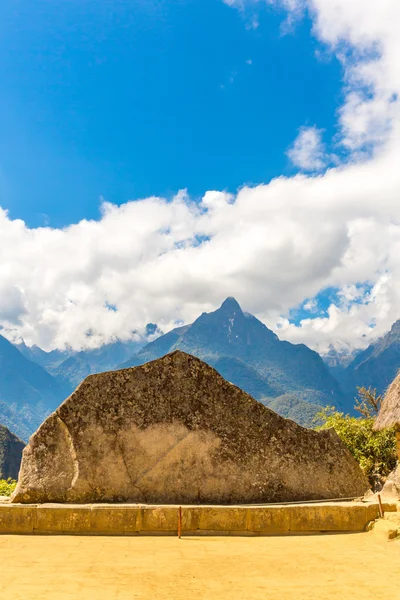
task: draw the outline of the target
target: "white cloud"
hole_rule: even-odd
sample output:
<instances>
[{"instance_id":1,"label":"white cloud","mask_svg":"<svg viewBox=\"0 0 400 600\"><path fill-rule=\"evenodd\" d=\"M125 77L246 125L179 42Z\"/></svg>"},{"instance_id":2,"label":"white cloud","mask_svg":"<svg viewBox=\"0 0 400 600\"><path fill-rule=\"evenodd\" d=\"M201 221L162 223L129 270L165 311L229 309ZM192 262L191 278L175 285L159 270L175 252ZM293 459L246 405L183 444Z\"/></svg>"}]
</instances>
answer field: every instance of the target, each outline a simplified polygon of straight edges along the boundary
<instances>
[{"instance_id":1,"label":"white cloud","mask_svg":"<svg viewBox=\"0 0 400 600\"><path fill-rule=\"evenodd\" d=\"M296 326L284 318L280 319L279 337L296 343L307 341L308 345L324 353L328 352L331 346L341 349L365 348L377 338L386 333L394 321L400 316L399 303L400 288L390 275L382 274L378 279L371 293L362 298L357 303L345 302L338 305L333 304L329 307L327 316L304 319L300 326Z\"/></svg>"},{"instance_id":2,"label":"white cloud","mask_svg":"<svg viewBox=\"0 0 400 600\"><path fill-rule=\"evenodd\" d=\"M325 149L322 140L322 131L318 129L315 127L302 127L292 147L288 150L287 154L294 165L305 171L321 171L325 166L326 162Z\"/></svg>"},{"instance_id":3,"label":"white cloud","mask_svg":"<svg viewBox=\"0 0 400 600\"><path fill-rule=\"evenodd\" d=\"M17 334L48 348L69 343L75 348L129 335L130 330L143 328L148 321L159 323L165 331L178 320L189 322L203 311L215 308L228 295L236 296L245 309L260 316L270 327L280 325L279 335L292 341L303 342L324 351L332 343L346 347L363 346L386 331L400 315L400 113L396 94L400 95L400 38L397 31L400 20L400 3L396 0L382 0L378 5L360 0L311 0L308 4L314 19L314 34L340 56L345 70L345 100L338 116L342 142L350 153L348 163L314 176L298 175L291 178L278 178L266 185L241 189L235 197L218 191L207 191L201 204L193 203L184 191L171 200L150 198L117 207L106 203L99 221L84 221L62 230L46 227L31 229L0 210L0 322L9 337ZM297 328L286 319L287 312L331 285L339 290L339 302L330 306L327 316L306 319ZM297 11L305 4L292 1L285 6ZM95 333L89 340L85 334L89 329Z\"/></svg>"},{"instance_id":4,"label":"white cloud","mask_svg":"<svg viewBox=\"0 0 400 600\"><path fill-rule=\"evenodd\" d=\"M315 299L308 299L303 305L303 309L311 313L315 313L318 312L318 301Z\"/></svg>"},{"instance_id":5,"label":"white cloud","mask_svg":"<svg viewBox=\"0 0 400 600\"><path fill-rule=\"evenodd\" d=\"M362 335L369 332L370 321L376 318L378 325L371 334L383 332L400 316L400 171L396 168L399 146L392 146L378 159L331 170L319 177L297 176L289 179L279 178L266 185L242 189L235 197L221 192L208 192L200 205L192 203L183 191L171 201L153 197L118 207L104 203L101 220L84 221L63 230L48 228L28 229L22 221L11 220L5 212L0 212L0 237L1 241L0 282L3 298L19 290L19 314L0 316L11 337L14 330L28 341L49 347L66 343L79 347L88 343L98 344L115 336L127 337L132 329L141 329L149 321L158 323L166 330L178 319L188 323L203 311L214 309L227 295L235 295L246 310L258 314L267 324L275 326L280 316L307 298L312 298L323 288L333 286L343 290L345 296L357 282L370 281L375 287L367 304L344 304L330 309L329 318L305 321L299 329L284 323L281 333L285 338L323 347L336 340L359 344ZM89 330L96 332L88 341L84 333ZM117 306L117 312L109 309L107 305Z\"/></svg>"}]
</instances>

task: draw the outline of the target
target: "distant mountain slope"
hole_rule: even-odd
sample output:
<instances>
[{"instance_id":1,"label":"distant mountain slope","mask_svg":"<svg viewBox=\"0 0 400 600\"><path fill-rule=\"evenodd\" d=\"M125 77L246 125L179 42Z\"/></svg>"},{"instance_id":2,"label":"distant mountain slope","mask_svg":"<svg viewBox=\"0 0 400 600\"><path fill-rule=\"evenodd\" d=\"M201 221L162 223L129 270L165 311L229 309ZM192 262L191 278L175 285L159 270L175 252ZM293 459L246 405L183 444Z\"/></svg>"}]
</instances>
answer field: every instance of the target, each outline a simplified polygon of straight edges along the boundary
<instances>
[{"instance_id":1,"label":"distant mountain slope","mask_svg":"<svg viewBox=\"0 0 400 600\"><path fill-rule=\"evenodd\" d=\"M261 401L276 412L286 418L290 418L296 422L300 423L306 427L311 427L315 426L314 420L316 415L321 409L321 405L303 400L295 396L288 394L286 394L270 400L265 399Z\"/></svg>"},{"instance_id":2,"label":"distant mountain slope","mask_svg":"<svg viewBox=\"0 0 400 600\"><path fill-rule=\"evenodd\" d=\"M55 376L71 387L71 391L85 378L92 373L92 368L86 357L85 352L79 352L79 353L69 357L59 365L55 371Z\"/></svg>"},{"instance_id":3,"label":"distant mountain slope","mask_svg":"<svg viewBox=\"0 0 400 600\"><path fill-rule=\"evenodd\" d=\"M134 340L123 342L119 340L102 346L96 349L86 350L71 354L55 367L48 368L49 372L60 380L70 386L71 391L87 376L90 374L113 370L122 362L128 359L134 353L139 351L146 343L146 338L139 340ZM147 329L148 335L154 335L158 330L156 325L148 324Z\"/></svg>"},{"instance_id":4,"label":"distant mountain slope","mask_svg":"<svg viewBox=\"0 0 400 600\"><path fill-rule=\"evenodd\" d=\"M49 411L38 411L33 407L26 405L19 409L14 405L10 405L0 399L0 423L1 423L16 434L19 438L25 442L27 442L34 431L38 428L49 413Z\"/></svg>"},{"instance_id":5,"label":"distant mountain slope","mask_svg":"<svg viewBox=\"0 0 400 600\"><path fill-rule=\"evenodd\" d=\"M62 386L47 372L43 368L24 357L18 349L2 336L0 336L0 398L9 404L14 404L18 407L22 407L25 404L36 405L40 404L49 409L53 409L57 407L63 392Z\"/></svg>"},{"instance_id":6,"label":"distant mountain slope","mask_svg":"<svg viewBox=\"0 0 400 600\"><path fill-rule=\"evenodd\" d=\"M28 359L13 345L1 335L0 338L0 421L9 426L25 440L33 432L46 416L60 404L68 393L66 386L60 383L41 367Z\"/></svg>"},{"instance_id":7,"label":"distant mountain slope","mask_svg":"<svg viewBox=\"0 0 400 600\"><path fill-rule=\"evenodd\" d=\"M224 378L233 383L239 380L241 381L241 387L255 398L257 399L273 395L275 392L274 388L270 386L266 378L259 374L257 370L238 359L227 356L224 356L215 360L210 360L210 364L220 373L223 374Z\"/></svg>"},{"instance_id":8,"label":"distant mountain slope","mask_svg":"<svg viewBox=\"0 0 400 600\"><path fill-rule=\"evenodd\" d=\"M149 339L161 333L156 325L149 323L146 328L145 337L122 342L118 340L94 349L77 352L70 349L46 352L37 346L28 347L24 342L14 346L0 335L0 421L18 434L22 439L27 440L43 421L45 417L68 397L75 388L87 375L104 371L113 370L123 361L143 347Z\"/></svg>"},{"instance_id":9,"label":"distant mountain slope","mask_svg":"<svg viewBox=\"0 0 400 600\"><path fill-rule=\"evenodd\" d=\"M351 394L356 395L356 386L362 386L376 388L378 393L383 393L395 377L400 368L400 320L397 320L387 334L368 347L365 351L359 353L345 370L346 386Z\"/></svg>"},{"instance_id":10,"label":"distant mountain slope","mask_svg":"<svg viewBox=\"0 0 400 600\"><path fill-rule=\"evenodd\" d=\"M35 363L50 371L55 368L70 356L74 352L71 350L53 350L49 352L46 352L36 345L29 347L23 342L16 345L17 348L26 358Z\"/></svg>"},{"instance_id":11,"label":"distant mountain slope","mask_svg":"<svg viewBox=\"0 0 400 600\"><path fill-rule=\"evenodd\" d=\"M160 357L167 353L178 349L194 355L204 360L214 367L227 379L251 394L257 399L278 397L289 393L300 400L320 405L336 403L339 407L343 401L343 395L338 384L318 354L302 344L296 345L281 340L261 322L252 315L243 313L235 298L228 298L216 312L202 314L193 324L175 329L146 346L129 360L119 366L124 368L141 364Z\"/></svg>"},{"instance_id":12,"label":"distant mountain slope","mask_svg":"<svg viewBox=\"0 0 400 600\"><path fill-rule=\"evenodd\" d=\"M10 477L16 479L18 476L23 450L25 445L17 436L10 432L8 428L0 424L0 479L6 479Z\"/></svg>"}]
</instances>

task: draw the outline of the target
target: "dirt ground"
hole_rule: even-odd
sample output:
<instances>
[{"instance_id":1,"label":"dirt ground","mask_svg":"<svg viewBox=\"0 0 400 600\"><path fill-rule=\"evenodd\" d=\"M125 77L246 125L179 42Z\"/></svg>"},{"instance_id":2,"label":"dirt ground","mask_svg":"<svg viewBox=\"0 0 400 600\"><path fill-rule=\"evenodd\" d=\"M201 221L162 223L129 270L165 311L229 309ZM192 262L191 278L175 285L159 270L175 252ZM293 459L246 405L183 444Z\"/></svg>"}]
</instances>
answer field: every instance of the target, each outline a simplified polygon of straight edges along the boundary
<instances>
[{"instance_id":1,"label":"dirt ground","mask_svg":"<svg viewBox=\"0 0 400 600\"><path fill-rule=\"evenodd\" d=\"M244 537L194 537L181 539L166 537L112 537L0 536L0 598L28 600L66 599L89 600L161 599L292 600L354 600L387 599L400 600L400 541L385 541L373 533L340 535L248 538Z\"/></svg>"}]
</instances>

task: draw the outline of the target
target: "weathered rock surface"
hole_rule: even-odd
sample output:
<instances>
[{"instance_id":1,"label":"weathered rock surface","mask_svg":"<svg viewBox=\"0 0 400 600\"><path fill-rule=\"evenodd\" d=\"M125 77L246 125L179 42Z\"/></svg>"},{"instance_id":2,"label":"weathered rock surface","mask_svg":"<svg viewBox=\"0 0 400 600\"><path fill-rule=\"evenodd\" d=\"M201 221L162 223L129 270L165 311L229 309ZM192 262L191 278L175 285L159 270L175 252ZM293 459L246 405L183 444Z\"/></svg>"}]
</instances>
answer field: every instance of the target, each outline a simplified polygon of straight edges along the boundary
<instances>
[{"instance_id":1,"label":"weathered rock surface","mask_svg":"<svg viewBox=\"0 0 400 600\"><path fill-rule=\"evenodd\" d=\"M397 467L389 474L384 486L380 494L386 498L400 500L400 463L398 463Z\"/></svg>"},{"instance_id":2,"label":"weathered rock surface","mask_svg":"<svg viewBox=\"0 0 400 600\"><path fill-rule=\"evenodd\" d=\"M0 424L0 479L6 479L10 478L17 479L22 457L22 452L25 446L25 445L17 436L12 433L4 426Z\"/></svg>"},{"instance_id":3,"label":"weathered rock surface","mask_svg":"<svg viewBox=\"0 0 400 600\"><path fill-rule=\"evenodd\" d=\"M139 367L89 376L65 402L49 417L32 437L24 452L19 482L11 501L25 503L58 502L221 503L249 503L361 496L369 486L358 465L333 430L319 432L308 430L279 416L224 379L212 368L197 358L178 351Z\"/></svg>"}]
</instances>

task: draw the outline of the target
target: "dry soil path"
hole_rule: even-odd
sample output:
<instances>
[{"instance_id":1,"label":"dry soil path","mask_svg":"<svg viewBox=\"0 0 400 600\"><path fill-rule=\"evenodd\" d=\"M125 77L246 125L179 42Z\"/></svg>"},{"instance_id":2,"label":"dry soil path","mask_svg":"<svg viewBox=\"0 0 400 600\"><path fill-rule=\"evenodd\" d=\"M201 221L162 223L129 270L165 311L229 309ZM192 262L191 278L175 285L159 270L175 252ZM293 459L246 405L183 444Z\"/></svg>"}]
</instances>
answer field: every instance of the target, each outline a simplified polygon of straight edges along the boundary
<instances>
[{"instance_id":1,"label":"dry soil path","mask_svg":"<svg viewBox=\"0 0 400 600\"><path fill-rule=\"evenodd\" d=\"M203 600L225 599L232 600L341 600L400 599L400 541L386 542L372 533L358 534L294 537L233 538L223 537L192 538L148 537L90 537L0 536L0 598L28 600L66 599L91 600L115 599L178 600L184 599Z\"/></svg>"}]
</instances>

